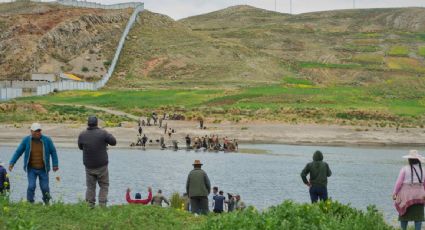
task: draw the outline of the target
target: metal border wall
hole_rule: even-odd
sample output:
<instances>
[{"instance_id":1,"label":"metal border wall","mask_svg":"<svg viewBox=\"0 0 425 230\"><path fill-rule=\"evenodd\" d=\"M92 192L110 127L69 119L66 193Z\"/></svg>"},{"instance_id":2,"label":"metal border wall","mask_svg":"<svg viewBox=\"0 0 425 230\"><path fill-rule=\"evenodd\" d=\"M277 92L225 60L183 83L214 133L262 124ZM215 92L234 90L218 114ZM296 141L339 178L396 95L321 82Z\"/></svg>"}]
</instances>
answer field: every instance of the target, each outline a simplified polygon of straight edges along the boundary
<instances>
[{"instance_id":1,"label":"metal border wall","mask_svg":"<svg viewBox=\"0 0 425 230\"><path fill-rule=\"evenodd\" d=\"M18 97L22 97L22 92L23 92L22 88L0 88L0 101L13 99Z\"/></svg>"}]
</instances>

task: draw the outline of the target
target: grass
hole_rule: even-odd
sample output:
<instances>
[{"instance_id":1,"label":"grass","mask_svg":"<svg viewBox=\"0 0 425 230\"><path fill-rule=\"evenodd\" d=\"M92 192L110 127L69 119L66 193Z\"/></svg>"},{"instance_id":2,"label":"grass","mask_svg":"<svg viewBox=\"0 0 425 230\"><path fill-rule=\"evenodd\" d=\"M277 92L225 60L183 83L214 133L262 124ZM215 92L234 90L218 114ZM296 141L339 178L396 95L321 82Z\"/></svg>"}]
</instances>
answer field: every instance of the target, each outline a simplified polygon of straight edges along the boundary
<instances>
[{"instance_id":1,"label":"grass","mask_svg":"<svg viewBox=\"0 0 425 230\"><path fill-rule=\"evenodd\" d=\"M376 54L357 54L352 57L352 61L355 62L362 64L381 64L384 62L384 58L382 55Z\"/></svg>"},{"instance_id":2,"label":"grass","mask_svg":"<svg viewBox=\"0 0 425 230\"><path fill-rule=\"evenodd\" d=\"M39 121L59 122L80 123L85 122L88 116L93 115L97 115L100 120L104 122L103 126L115 126L124 121L130 121L130 119L126 117L113 115L105 112L87 108L85 107L78 107L70 105L59 105L49 104L43 105L35 103L18 102L20 103L13 102L9 103L0 104L3 109L0 109L0 122L7 123L14 122L15 126L20 127L22 122Z\"/></svg>"},{"instance_id":3,"label":"grass","mask_svg":"<svg viewBox=\"0 0 425 230\"><path fill-rule=\"evenodd\" d=\"M185 211L178 209L136 205L116 205L105 208L90 209L85 203L73 204L56 203L49 206L38 204L30 204L25 202L11 203L4 201L0 201L0 229L124 229L203 229L208 230L225 229L311 229L341 229L366 230L370 229L379 230L395 229L386 224L381 213L373 206L368 207L366 211L358 210L346 205L330 201L313 204L300 204L290 201L286 201L279 205L260 212L251 207L243 211L239 211L217 215L212 213L206 216L195 216Z\"/></svg>"},{"instance_id":4,"label":"grass","mask_svg":"<svg viewBox=\"0 0 425 230\"><path fill-rule=\"evenodd\" d=\"M388 68L394 70L407 71L419 73L425 73L425 66L420 60L412 58L402 57L387 57L385 60L386 64Z\"/></svg>"},{"instance_id":5,"label":"grass","mask_svg":"<svg viewBox=\"0 0 425 230\"><path fill-rule=\"evenodd\" d=\"M189 119L202 115L206 117L212 117L218 120L229 120L234 121L243 119L254 120L278 120L286 122L290 122L294 119L307 122L339 123L341 119L359 122L373 120L393 122L397 120L411 126L418 126L425 113L423 103L425 96L425 81L412 77L402 77L365 87L343 86L318 86L303 78L285 77L282 84L274 84L255 87L227 90L187 90L183 89L165 90L143 90L137 91L107 90L95 92L79 91L58 93L50 96L19 99L25 103L32 101L43 104L48 108L52 104L70 104L93 105L113 108L131 113L135 115L146 115L152 111L183 114ZM359 113L359 115L339 115L343 113Z\"/></svg>"},{"instance_id":6,"label":"grass","mask_svg":"<svg viewBox=\"0 0 425 230\"><path fill-rule=\"evenodd\" d=\"M362 67L361 65L357 64L339 64L329 63L311 62L299 62L299 67L302 68L327 68L346 69L357 69Z\"/></svg>"},{"instance_id":7,"label":"grass","mask_svg":"<svg viewBox=\"0 0 425 230\"><path fill-rule=\"evenodd\" d=\"M339 47L334 48L337 50L338 50L350 52L376 52L381 50L381 47L376 45L360 45L349 44Z\"/></svg>"},{"instance_id":8,"label":"grass","mask_svg":"<svg viewBox=\"0 0 425 230\"><path fill-rule=\"evenodd\" d=\"M314 84L310 81L306 79L299 78L287 76L288 77L284 77L283 80L284 83L294 85L303 85L310 86Z\"/></svg>"},{"instance_id":9,"label":"grass","mask_svg":"<svg viewBox=\"0 0 425 230\"><path fill-rule=\"evenodd\" d=\"M423 57L425 57L425 46L421 46L420 48L419 46L418 53L419 55Z\"/></svg>"},{"instance_id":10,"label":"grass","mask_svg":"<svg viewBox=\"0 0 425 230\"><path fill-rule=\"evenodd\" d=\"M405 57L407 57L409 55L409 51L410 52L408 47L400 45L396 46L392 46L387 53L388 56Z\"/></svg>"}]
</instances>

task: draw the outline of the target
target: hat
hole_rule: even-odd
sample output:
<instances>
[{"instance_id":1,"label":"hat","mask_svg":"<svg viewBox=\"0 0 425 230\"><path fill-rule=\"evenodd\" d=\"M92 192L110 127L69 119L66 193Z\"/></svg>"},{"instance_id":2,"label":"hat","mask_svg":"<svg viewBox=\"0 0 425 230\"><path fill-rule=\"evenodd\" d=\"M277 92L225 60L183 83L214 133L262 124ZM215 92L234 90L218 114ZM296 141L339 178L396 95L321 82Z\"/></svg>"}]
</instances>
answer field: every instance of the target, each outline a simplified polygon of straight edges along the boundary
<instances>
[{"instance_id":1,"label":"hat","mask_svg":"<svg viewBox=\"0 0 425 230\"><path fill-rule=\"evenodd\" d=\"M89 116L88 121L88 126L93 127L98 125L98 120L96 116Z\"/></svg>"},{"instance_id":2,"label":"hat","mask_svg":"<svg viewBox=\"0 0 425 230\"><path fill-rule=\"evenodd\" d=\"M41 130L41 125L38 123L34 123L30 126L32 127L30 128L32 131Z\"/></svg>"},{"instance_id":3,"label":"hat","mask_svg":"<svg viewBox=\"0 0 425 230\"><path fill-rule=\"evenodd\" d=\"M424 157L423 156L419 154L417 150L410 150L408 155L403 156L403 158L412 159L418 159L420 161L424 161Z\"/></svg>"},{"instance_id":4,"label":"hat","mask_svg":"<svg viewBox=\"0 0 425 230\"><path fill-rule=\"evenodd\" d=\"M195 160L193 164L194 165L203 165L200 160Z\"/></svg>"},{"instance_id":5,"label":"hat","mask_svg":"<svg viewBox=\"0 0 425 230\"><path fill-rule=\"evenodd\" d=\"M140 193L136 193L135 195L135 199L141 199L141 194Z\"/></svg>"}]
</instances>

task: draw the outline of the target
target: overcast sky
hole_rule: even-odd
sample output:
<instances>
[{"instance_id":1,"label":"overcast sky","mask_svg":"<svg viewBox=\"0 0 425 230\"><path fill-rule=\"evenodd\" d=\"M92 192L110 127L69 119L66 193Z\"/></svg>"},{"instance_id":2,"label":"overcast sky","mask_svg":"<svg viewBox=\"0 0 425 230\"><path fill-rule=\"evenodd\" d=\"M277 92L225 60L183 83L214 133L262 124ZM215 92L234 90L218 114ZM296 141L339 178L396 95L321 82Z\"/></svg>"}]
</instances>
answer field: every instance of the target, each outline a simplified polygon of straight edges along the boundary
<instances>
[{"instance_id":1,"label":"overcast sky","mask_svg":"<svg viewBox=\"0 0 425 230\"><path fill-rule=\"evenodd\" d=\"M221 9L235 5L246 4L265 9L271 10L275 10L275 0L146 0L144 1L140 1L145 3L145 8L149 10L167 15L175 19L179 19L191 16L205 13ZM293 13L297 14L307 12L319 11L337 9L344 9L353 8L353 0L292 0L293 4ZM425 0L355 0L356 8L372 8L395 7L405 7L414 6L425 7ZM290 0L276 0L276 10L280 12L289 13L290 11ZM88 1L109 4L127 2L136 0L86 0ZM0 2L8 2L11 0L0 0Z\"/></svg>"}]
</instances>

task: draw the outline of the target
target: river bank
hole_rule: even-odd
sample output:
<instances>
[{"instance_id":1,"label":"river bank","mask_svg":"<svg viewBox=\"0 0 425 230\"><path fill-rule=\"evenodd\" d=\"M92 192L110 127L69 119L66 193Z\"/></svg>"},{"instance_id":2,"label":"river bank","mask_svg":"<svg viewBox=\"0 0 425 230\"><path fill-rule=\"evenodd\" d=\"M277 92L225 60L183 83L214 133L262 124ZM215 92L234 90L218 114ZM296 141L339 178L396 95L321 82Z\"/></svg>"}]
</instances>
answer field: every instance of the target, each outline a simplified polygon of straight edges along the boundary
<instances>
[{"instance_id":1,"label":"river bank","mask_svg":"<svg viewBox=\"0 0 425 230\"><path fill-rule=\"evenodd\" d=\"M164 129L157 126L147 126L143 127L143 132L153 143L148 144L148 148L159 148L157 141L163 134L167 145L171 145L172 140L178 140L181 147L184 145L184 138L188 133L191 137L215 134L222 138L227 136L230 139L237 139L239 143L268 144L316 145L337 146L402 146L406 147L421 146L425 146L425 130L418 128L401 128L397 130L394 128L386 128L328 125L304 124L287 124L268 122L233 123L225 122L218 124L205 124L206 129L199 129L198 122L188 121L164 121L168 127L176 130L171 136L171 138L164 134ZM52 137L57 147L75 147L79 133L86 128L86 124L76 123L42 123L43 129L43 133ZM0 124L0 145L12 146L16 146L24 136L29 134L29 129L30 123L18 124ZM135 142L138 132L136 122L125 122L119 127L111 127L105 128L117 138L119 148L128 148L132 142Z\"/></svg>"}]
</instances>

